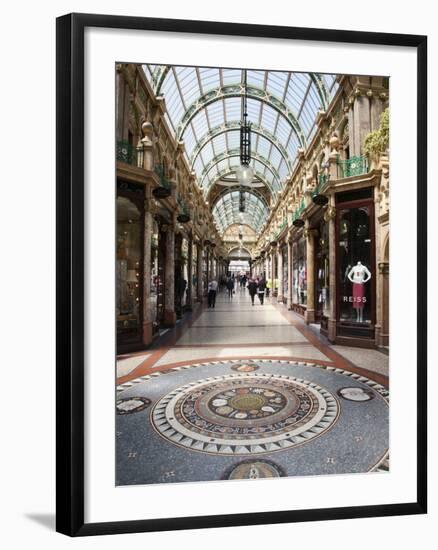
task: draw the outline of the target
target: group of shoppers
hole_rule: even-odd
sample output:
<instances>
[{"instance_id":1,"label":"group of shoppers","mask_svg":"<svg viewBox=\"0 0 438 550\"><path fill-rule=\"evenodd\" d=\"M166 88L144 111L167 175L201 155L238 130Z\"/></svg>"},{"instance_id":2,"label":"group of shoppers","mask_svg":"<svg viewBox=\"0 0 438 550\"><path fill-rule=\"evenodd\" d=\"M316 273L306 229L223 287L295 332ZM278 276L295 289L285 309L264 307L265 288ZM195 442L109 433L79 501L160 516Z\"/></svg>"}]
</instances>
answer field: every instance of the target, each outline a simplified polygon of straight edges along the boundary
<instances>
[{"instance_id":1,"label":"group of shoppers","mask_svg":"<svg viewBox=\"0 0 438 550\"><path fill-rule=\"evenodd\" d=\"M260 278L250 278L247 286L248 290L251 300L252 305L255 306L254 301L256 293L257 294L261 305L265 304L264 303L264 299L266 288L266 282L264 278Z\"/></svg>"},{"instance_id":2,"label":"group of shoppers","mask_svg":"<svg viewBox=\"0 0 438 550\"><path fill-rule=\"evenodd\" d=\"M245 275L245 278L241 277L239 280L240 287L247 288L250 296L253 307L256 294L262 306L264 303L265 292L267 297L269 296L269 292L273 286L271 280L266 281L264 277L248 278ZM215 278L208 283L208 308L215 308L216 297L219 285ZM224 285L226 287L229 299L233 298L235 283L235 277L229 277L226 279L221 281L221 286Z\"/></svg>"}]
</instances>

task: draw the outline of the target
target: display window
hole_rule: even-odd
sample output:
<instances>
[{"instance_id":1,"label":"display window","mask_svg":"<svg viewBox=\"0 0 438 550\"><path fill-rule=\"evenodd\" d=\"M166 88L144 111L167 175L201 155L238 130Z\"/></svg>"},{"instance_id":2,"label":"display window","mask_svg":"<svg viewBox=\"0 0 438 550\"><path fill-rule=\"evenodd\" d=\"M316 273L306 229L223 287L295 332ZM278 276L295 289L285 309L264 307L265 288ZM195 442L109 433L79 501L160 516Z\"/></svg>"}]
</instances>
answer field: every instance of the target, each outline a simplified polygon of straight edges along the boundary
<instances>
[{"instance_id":1,"label":"display window","mask_svg":"<svg viewBox=\"0 0 438 550\"><path fill-rule=\"evenodd\" d=\"M158 295L160 287L159 266L158 260L159 254L158 248L159 230L156 220L153 220L152 228L151 243L151 293L150 298L151 316L153 324L153 328L156 330L158 326Z\"/></svg>"},{"instance_id":2,"label":"display window","mask_svg":"<svg viewBox=\"0 0 438 550\"><path fill-rule=\"evenodd\" d=\"M197 246L193 244L192 251L192 296L195 297L197 296L197 284L198 286L197 275L198 255Z\"/></svg>"},{"instance_id":3,"label":"display window","mask_svg":"<svg viewBox=\"0 0 438 550\"><path fill-rule=\"evenodd\" d=\"M181 302L181 306L184 308L186 304L187 297L188 277L188 270L189 248L189 244L187 239L183 237L181 246L182 268L181 281L180 286Z\"/></svg>"},{"instance_id":4,"label":"display window","mask_svg":"<svg viewBox=\"0 0 438 550\"><path fill-rule=\"evenodd\" d=\"M373 251L374 243L374 230L373 201L361 202L363 203L339 204L338 209L338 275L338 320L342 323L346 323L360 327L368 327L373 323L374 311L374 255Z\"/></svg>"},{"instance_id":5,"label":"display window","mask_svg":"<svg viewBox=\"0 0 438 550\"><path fill-rule=\"evenodd\" d=\"M116 272L116 303L117 325L117 337L120 344L137 342L140 338L142 325L141 302L142 252L142 219L140 210L133 201L126 197L120 195L117 199L117 249Z\"/></svg>"},{"instance_id":6,"label":"display window","mask_svg":"<svg viewBox=\"0 0 438 550\"><path fill-rule=\"evenodd\" d=\"M282 255L283 273L283 296L287 297L288 287L288 253L287 246L284 246L281 251Z\"/></svg>"},{"instance_id":7,"label":"display window","mask_svg":"<svg viewBox=\"0 0 438 550\"><path fill-rule=\"evenodd\" d=\"M293 287L293 303L300 305L307 305L307 276L306 253L306 242L303 236L299 240L293 243L293 277L292 281Z\"/></svg>"},{"instance_id":8,"label":"display window","mask_svg":"<svg viewBox=\"0 0 438 550\"><path fill-rule=\"evenodd\" d=\"M316 271L315 276L315 286L316 314L319 319L323 316L328 317L330 312L330 303L331 297L329 291L329 236L328 234L329 230L328 225L323 219L319 226L319 230L317 243L315 267Z\"/></svg>"}]
</instances>

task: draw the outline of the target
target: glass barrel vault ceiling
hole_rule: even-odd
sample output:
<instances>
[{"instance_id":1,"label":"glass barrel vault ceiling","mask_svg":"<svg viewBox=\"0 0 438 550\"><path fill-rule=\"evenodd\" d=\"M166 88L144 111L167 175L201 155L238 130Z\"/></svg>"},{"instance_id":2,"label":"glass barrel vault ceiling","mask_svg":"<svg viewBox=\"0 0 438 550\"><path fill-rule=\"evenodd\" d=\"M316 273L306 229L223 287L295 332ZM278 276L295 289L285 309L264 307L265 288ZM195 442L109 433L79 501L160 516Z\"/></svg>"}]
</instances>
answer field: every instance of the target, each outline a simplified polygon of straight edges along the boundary
<instances>
[{"instance_id":1,"label":"glass barrel vault ceiling","mask_svg":"<svg viewBox=\"0 0 438 550\"><path fill-rule=\"evenodd\" d=\"M240 198L240 192L237 190L233 190L220 197L213 207L212 213L217 223L218 229L222 234L230 225L237 224L248 225L258 232L269 214L268 208L262 200L252 193L248 192L244 192L245 208L245 212L239 212Z\"/></svg>"},{"instance_id":2,"label":"glass barrel vault ceiling","mask_svg":"<svg viewBox=\"0 0 438 550\"><path fill-rule=\"evenodd\" d=\"M144 71L156 94L164 96L166 101L166 118L177 139L184 140L187 160L197 176L198 182L206 196L210 188L222 177L233 173L239 162L239 124L242 117L243 70L155 65L143 65ZM306 147L316 129L316 114L319 109L326 109L337 88L336 75L256 70L247 70L248 118L252 125L252 164L257 178L267 186L274 198L282 189L287 175L292 171L299 147ZM230 218L226 223L238 223ZM216 216L219 226L224 225Z\"/></svg>"}]
</instances>

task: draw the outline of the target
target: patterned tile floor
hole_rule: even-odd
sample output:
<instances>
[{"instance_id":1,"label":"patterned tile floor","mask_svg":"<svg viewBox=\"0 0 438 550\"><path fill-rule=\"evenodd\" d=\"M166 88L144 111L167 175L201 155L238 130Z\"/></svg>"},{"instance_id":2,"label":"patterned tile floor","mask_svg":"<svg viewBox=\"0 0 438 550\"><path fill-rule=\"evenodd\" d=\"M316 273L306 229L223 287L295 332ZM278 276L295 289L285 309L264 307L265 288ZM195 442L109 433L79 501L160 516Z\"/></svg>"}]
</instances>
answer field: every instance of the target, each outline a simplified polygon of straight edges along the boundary
<instances>
[{"instance_id":1,"label":"patterned tile floor","mask_svg":"<svg viewBox=\"0 0 438 550\"><path fill-rule=\"evenodd\" d=\"M120 357L117 366L118 385L117 410L117 461L116 484L122 485L324 474L359 473L388 470L388 357L378 351L330 346L295 315L276 303L252 306L246 292L238 290L232 301L219 293L215 309L200 309L187 321L158 341L146 352Z\"/></svg>"}]
</instances>

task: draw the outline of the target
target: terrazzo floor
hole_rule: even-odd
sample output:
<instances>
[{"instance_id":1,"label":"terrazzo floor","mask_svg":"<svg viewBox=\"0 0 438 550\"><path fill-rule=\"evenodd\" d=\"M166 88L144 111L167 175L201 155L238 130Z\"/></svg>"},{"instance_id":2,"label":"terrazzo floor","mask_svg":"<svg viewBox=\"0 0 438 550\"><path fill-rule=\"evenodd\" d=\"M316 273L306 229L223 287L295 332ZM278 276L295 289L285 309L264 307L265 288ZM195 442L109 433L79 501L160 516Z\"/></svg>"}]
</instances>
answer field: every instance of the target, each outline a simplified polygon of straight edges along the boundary
<instances>
[{"instance_id":1,"label":"terrazzo floor","mask_svg":"<svg viewBox=\"0 0 438 550\"><path fill-rule=\"evenodd\" d=\"M215 309L203 308L147 351L117 358L116 446L117 450L116 485L168 483L250 478L380 472L388 471L389 394L388 389L388 356L377 351L330 346L307 327L299 317L275 302L252 306L247 292L238 290L232 300L219 292Z\"/></svg>"}]
</instances>

